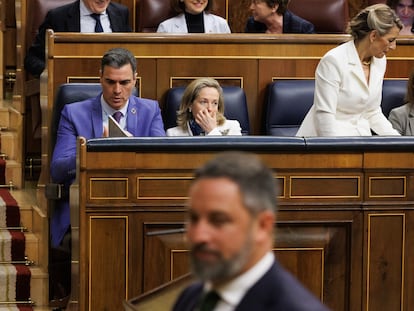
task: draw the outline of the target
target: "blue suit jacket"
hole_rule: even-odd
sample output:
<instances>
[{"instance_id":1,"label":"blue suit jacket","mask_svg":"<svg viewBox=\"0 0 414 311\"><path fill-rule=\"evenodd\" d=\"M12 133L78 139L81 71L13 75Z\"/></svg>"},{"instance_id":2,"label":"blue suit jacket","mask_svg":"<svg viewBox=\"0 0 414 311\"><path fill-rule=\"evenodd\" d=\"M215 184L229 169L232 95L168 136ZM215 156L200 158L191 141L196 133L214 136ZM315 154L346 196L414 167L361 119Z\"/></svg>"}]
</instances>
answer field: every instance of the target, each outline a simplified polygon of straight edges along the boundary
<instances>
[{"instance_id":1,"label":"blue suit jacket","mask_svg":"<svg viewBox=\"0 0 414 311\"><path fill-rule=\"evenodd\" d=\"M313 24L306 20L292 13L292 12L288 10L284 13L283 20L283 33L302 33L307 34L315 32ZM249 17L249 18L246 24L245 31L247 33L265 33L267 29L266 25L262 23L255 21L253 17Z\"/></svg>"},{"instance_id":2,"label":"blue suit jacket","mask_svg":"<svg viewBox=\"0 0 414 311\"><path fill-rule=\"evenodd\" d=\"M47 14L44 21L40 26L34 42L30 48L25 58L25 69L35 76L39 76L45 68L45 38L47 29L52 29L56 32L80 32L80 0L75 1L75 2L50 10ZM129 25L129 12L128 8L120 4L113 2L111 2L107 8L107 12L113 32L131 32L131 29Z\"/></svg>"},{"instance_id":3,"label":"blue suit jacket","mask_svg":"<svg viewBox=\"0 0 414 311\"><path fill-rule=\"evenodd\" d=\"M266 274L251 288L248 291L234 311L271 311L275 310L282 311L328 311L329 309L325 306L296 280L292 275L281 267L276 261ZM193 311L199 300L202 293L203 283L197 283L185 289L178 299L172 311Z\"/></svg>"},{"instance_id":4,"label":"blue suit jacket","mask_svg":"<svg viewBox=\"0 0 414 311\"><path fill-rule=\"evenodd\" d=\"M53 182L63 184L68 188L75 178L76 168L76 155L77 137L81 136L87 139L103 137L103 129L102 110L100 101L101 95L81 102L65 105L62 111L57 133L57 137L50 168ZM147 99L130 96L129 101L127 115L127 130L134 136L148 137L155 136L165 136L164 127L158 102L154 100ZM70 219L69 204L68 200L61 200L55 210L51 222L51 231L52 245L55 246L59 245L70 224Z\"/></svg>"}]
</instances>

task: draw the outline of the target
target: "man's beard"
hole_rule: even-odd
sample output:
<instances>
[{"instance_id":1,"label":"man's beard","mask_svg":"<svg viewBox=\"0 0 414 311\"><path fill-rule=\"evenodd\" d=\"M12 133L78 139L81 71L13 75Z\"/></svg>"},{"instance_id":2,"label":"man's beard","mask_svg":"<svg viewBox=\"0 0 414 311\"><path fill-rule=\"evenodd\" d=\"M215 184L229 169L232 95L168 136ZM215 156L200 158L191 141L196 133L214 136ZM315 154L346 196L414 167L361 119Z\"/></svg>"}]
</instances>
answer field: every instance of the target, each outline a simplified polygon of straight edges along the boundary
<instances>
[{"instance_id":1,"label":"man's beard","mask_svg":"<svg viewBox=\"0 0 414 311\"><path fill-rule=\"evenodd\" d=\"M230 279L238 275L247 263L252 250L252 238L250 234L248 234L247 239L240 251L231 258L229 259L224 259L221 252L209 249L206 244L202 244L194 245L191 251L190 256L193 273L200 279L204 281L217 281ZM200 260L193 254L199 251L208 252L212 255L216 257L216 261L212 262Z\"/></svg>"}]
</instances>

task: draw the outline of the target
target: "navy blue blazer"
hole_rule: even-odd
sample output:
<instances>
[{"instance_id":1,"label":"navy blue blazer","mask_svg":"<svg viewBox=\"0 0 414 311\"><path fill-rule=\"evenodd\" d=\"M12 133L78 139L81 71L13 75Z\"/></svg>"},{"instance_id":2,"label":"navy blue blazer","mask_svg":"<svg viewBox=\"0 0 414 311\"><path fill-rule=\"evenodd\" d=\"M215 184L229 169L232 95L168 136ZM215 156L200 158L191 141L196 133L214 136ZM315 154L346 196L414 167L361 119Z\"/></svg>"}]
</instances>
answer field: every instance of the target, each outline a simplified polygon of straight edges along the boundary
<instances>
[{"instance_id":1,"label":"navy blue blazer","mask_svg":"<svg viewBox=\"0 0 414 311\"><path fill-rule=\"evenodd\" d=\"M302 33L306 34L315 33L314 25L308 21L296 15L287 9L283 16L283 33ZM251 15L248 20L246 24L245 31L247 33L265 33L267 29L266 25L260 22L255 21Z\"/></svg>"},{"instance_id":2,"label":"navy blue blazer","mask_svg":"<svg viewBox=\"0 0 414 311\"><path fill-rule=\"evenodd\" d=\"M306 289L288 272L276 261L269 271L251 288L250 288L234 311L271 311L275 310L282 311L328 311L329 309L325 306L312 294ZM202 293L203 287L203 283L196 283L186 288L176 301L173 311L193 311Z\"/></svg>"},{"instance_id":3,"label":"navy blue blazer","mask_svg":"<svg viewBox=\"0 0 414 311\"><path fill-rule=\"evenodd\" d=\"M25 59L25 69L35 76L40 76L45 67L45 38L47 29L52 29L56 32L80 32L80 0L75 1L75 2L50 10L47 14L43 22L40 26L34 42L27 52ZM107 8L107 12L113 32L131 32L131 29L129 25L129 11L127 7L117 3L111 2Z\"/></svg>"}]
</instances>

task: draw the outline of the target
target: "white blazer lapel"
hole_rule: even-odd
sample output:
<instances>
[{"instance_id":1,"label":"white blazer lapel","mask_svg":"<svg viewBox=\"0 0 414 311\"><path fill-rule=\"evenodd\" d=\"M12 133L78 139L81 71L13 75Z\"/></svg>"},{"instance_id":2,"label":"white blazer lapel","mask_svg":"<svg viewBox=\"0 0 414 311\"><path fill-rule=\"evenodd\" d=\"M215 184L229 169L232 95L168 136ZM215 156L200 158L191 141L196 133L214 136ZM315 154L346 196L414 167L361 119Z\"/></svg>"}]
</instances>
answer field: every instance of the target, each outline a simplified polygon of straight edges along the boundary
<instances>
[{"instance_id":1,"label":"white blazer lapel","mask_svg":"<svg viewBox=\"0 0 414 311\"><path fill-rule=\"evenodd\" d=\"M380 63L380 60L374 57L372 57L372 60L370 68L370 77L369 86L371 86L375 88L377 88L377 86L382 84L383 77L383 73L381 70L382 67Z\"/></svg>"},{"instance_id":2,"label":"white blazer lapel","mask_svg":"<svg viewBox=\"0 0 414 311\"><path fill-rule=\"evenodd\" d=\"M185 16L184 14L181 14L177 16L174 21L175 22L174 25L175 31L173 32L182 33L186 33L188 32L186 23Z\"/></svg>"},{"instance_id":3,"label":"white blazer lapel","mask_svg":"<svg viewBox=\"0 0 414 311\"><path fill-rule=\"evenodd\" d=\"M212 15L210 14L206 14L204 11L203 16L204 14L203 20L204 18L204 23L205 33L212 33L216 32L215 27L216 29L215 21Z\"/></svg>"},{"instance_id":4,"label":"white blazer lapel","mask_svg":"<svg viewBox=\"0 0 414 311\"><path fill-rule=\"evenodd\" d=\"M364 73L360 64L360 60L355 45L353 41L351 41L347 46L347 51L348 65L350 66L350 70L361 83L368 89L368 86Z\"/></svg>"}]
</instances>

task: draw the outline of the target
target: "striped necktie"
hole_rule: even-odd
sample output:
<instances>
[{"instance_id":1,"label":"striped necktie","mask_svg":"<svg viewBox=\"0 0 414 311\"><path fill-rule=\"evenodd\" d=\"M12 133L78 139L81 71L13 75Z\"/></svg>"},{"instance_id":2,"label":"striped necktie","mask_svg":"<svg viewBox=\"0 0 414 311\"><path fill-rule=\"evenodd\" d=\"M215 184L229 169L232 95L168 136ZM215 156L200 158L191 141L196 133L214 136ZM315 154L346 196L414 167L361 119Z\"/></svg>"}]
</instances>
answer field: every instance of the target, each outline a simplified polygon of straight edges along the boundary
<instances>
[{"instance_id":1,"label":"striped necktie","mask_svg":"<svg viewBox=\"0 0 414 311\"><path fill-rule=\"evenodd\" d=\"M101 14L96 13L92 13L91 16L92 17L95 19L96 23L95 27L95 31L96 33L100 33L103 32L103 29L100 19Z\"/></svg>"}]
</instances>

